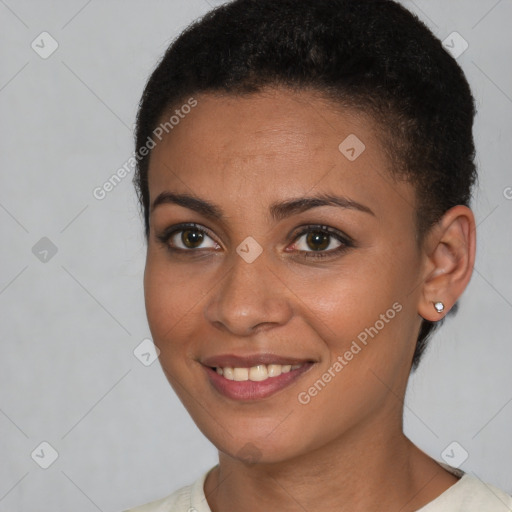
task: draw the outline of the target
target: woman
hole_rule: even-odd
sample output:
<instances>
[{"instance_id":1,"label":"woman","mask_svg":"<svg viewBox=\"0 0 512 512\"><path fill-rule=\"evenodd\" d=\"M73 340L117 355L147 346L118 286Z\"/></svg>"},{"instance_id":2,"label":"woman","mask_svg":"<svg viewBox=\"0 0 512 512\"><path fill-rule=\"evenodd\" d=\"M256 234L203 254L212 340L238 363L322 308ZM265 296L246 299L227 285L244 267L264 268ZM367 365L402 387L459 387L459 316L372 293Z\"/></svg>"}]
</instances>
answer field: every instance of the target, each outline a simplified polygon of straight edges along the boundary
<instances>
[{"instance_id":1,"label":"woman","mask_svg":"<svg viewBox=\"0 0 512 512\"><path fill-rule=\"evenodd\" d=\"M138 171L135 182L143 210L148 247L144 285L149 324L165 375L200 429L219 450L219 463L192 485L134 511L205 511L305 510L433 512L448 511L503 511L512 509L512 497L428 456L405 437L402 428L403 401L409 374L418 364L431 332L456 305L470 279L475 257L475 219L468 205L476 176L472 127L475 112L471 92L461 69L425 26L393 0L237 0L211 12L184 32L170 47L149 80L141 101L137 122Z\"/></svg>"}]
</instances>

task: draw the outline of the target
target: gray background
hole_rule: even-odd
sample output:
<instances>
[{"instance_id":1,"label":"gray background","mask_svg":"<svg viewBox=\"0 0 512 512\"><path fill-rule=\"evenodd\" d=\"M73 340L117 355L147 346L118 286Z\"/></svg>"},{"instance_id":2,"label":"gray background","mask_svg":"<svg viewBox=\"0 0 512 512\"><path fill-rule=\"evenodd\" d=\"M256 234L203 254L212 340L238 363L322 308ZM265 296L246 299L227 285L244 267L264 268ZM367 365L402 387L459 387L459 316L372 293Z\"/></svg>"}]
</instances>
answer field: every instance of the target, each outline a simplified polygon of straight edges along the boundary
<instances>
[{"instance_id":1,"label":"gray background","mask_svg":"<svg viewBox=\"0 0 512 512\"><path fill-rule=\"evenodd\" d=\"M157 362L147 367L132 352L149 334L144 312L142 282L145 246L130 174L101 201L93 197L93 189L103 184L132 155L132 124L145 79L172 38L191 21L215 5L214 0L131 1L0 0L0 170L0 223L2 231L0 262L1 359L0 367L0 511L116 511L161 497L196 478L216 462L216 451L199 433L168 385ZM455 457L470 454L461 468L512 493L512 342L512 274L510 270L512 195L512 136L511 0L407 0L403 3L420 16L442 40L457 30L470 45L458 59L472 84L479 108L475 130L481 179L474 205L478 223L478 252L475 272L458 314L437 334L418 372L412 377L406 399L405 428L412 440L439 461L445 448L456 440ZM38 36L47 30L60 46L45 60L31 48L32 40L47 52L51 42ZM48 470L38 466L50 461L51 451L39 445L46 440L59 454Z\"/></svg>"}]
</instances>

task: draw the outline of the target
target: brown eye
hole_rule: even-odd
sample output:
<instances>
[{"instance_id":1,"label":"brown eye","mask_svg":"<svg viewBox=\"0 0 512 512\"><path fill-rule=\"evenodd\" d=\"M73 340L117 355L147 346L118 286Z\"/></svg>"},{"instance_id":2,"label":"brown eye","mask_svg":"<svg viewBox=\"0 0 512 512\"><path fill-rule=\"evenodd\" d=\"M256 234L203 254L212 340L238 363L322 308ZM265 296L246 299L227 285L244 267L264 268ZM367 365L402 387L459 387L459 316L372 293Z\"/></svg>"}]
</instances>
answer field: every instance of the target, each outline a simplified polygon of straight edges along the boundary
<instances>
[{"instance_id":1,"label":"brown eye","mask_svg":"<svg viewBox=\"0 0 512 512\"><path fill-rule=\"evenodd\" d=\"M158 241L168 248L171 252L174 251L188 252L192 253L204 250L212 250L219 251L221 247L212 237L207 229L195 224L178 224L180 225L171 226L162 232L156 235Z\"/></svg>"},{"instance_id":2,"label":"brown eye","mask_svg":"<svg viewBox=\"0 0 512 512\"><path fill-rule=\"evenodd\" d=\"M341 246L348 245L342 238L331 232L316 228L318 229L309 229L300 234L297 238L295 244L296 249L303 252L330 252Z\"/></svg>"},{"instance_id":3,"label":"brown eye","mask_svg":"<svg viewBox=\"0 0 512 512\"><path fill-rule=\"evenodd\" d=\"M327 233L320 231L312 231L307 234L306 241L308 247L314 251L318 251L326 249L329 245L330 240L331 236Z\"/></svg>"},{"instance_id":4,"label":"brown eye","mask_svg":"<svg viewBox=\"0 0 512 512\"><path fill-rule=\"evenodd\" d=\"M190 249L197 248L203 242L204 238L204 233L195 229L186 229L188 230L183 230L181 236L181 240L184 246Z\"/></svg>"},{"instance_id":5,"label":"brown eye","mask_svg":"<svg viewBox=\"0 0 512 512\"><path fill-rule=\"evenodd\" d=\"M304 228L293 238L294 242L292 251L298 253L299 256L305 259L335 257L342 254L355 246L352 239L340 231L328 226L320 225L311 225Z\"/></svg>"}]
</instances>

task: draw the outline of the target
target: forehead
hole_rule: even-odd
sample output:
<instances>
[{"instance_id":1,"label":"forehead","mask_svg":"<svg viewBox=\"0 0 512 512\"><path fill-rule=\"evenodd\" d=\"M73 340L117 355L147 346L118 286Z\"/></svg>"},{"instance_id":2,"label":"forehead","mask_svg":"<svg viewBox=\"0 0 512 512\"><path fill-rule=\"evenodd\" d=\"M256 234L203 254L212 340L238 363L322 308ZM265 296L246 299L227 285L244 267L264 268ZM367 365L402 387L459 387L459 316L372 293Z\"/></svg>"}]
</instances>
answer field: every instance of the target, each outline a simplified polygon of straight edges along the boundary
<instances>
[{"instance_id":1,"label":"forehead","mask_svg":"<svg viewBox=\"0 0 512 512\"><path fill-rule=\"evenodd\" d=\"M395 182L390 173L390 163L382 144L379 130L369 115L340 107L312 92L293 92L286 90L268 90L262 93L242 96L204 94L197 97L197 106L188 113L152 151L149 174L150 202L163 190L171 188L176 191L189 192L208 197L215 195L219 200L234 201L236 196L276 199L283 195L296 197L311 192L341 192L362 198L371 203L376 204L398 197L410 208L414 200L410 185Z\"/></svg>"}]
</instances>

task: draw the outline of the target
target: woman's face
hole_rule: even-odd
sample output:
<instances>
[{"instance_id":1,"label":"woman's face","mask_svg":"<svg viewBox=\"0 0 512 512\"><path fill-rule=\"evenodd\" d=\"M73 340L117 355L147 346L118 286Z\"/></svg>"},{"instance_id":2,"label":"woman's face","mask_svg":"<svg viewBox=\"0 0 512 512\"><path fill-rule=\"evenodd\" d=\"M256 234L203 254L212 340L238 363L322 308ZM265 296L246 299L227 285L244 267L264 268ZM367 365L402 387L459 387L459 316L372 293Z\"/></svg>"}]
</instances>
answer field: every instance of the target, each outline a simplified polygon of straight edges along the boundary
<instances>
[{"instance_id":1,"label":"woman's face","mask_svg":"<svg viewBox=\"0 0 512 512\"><path fill-rule=\"evenodd\" d=\"M145 282L146 306L150 328L168 379L200 429L224 454L246 460L281 461L344 441L384 438L400 430L402 401L421 318L417 312L424 258L416 242L414 190L408 183L392 181L385 153L369 119L353 112L336 113L332 105L310 94L280 90L242 97L201 95L196 105L152 151L149 175L151 211Z\"/></svg>"}]
</instances>

